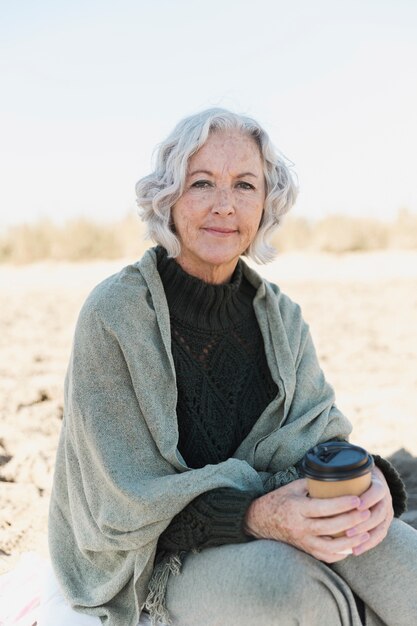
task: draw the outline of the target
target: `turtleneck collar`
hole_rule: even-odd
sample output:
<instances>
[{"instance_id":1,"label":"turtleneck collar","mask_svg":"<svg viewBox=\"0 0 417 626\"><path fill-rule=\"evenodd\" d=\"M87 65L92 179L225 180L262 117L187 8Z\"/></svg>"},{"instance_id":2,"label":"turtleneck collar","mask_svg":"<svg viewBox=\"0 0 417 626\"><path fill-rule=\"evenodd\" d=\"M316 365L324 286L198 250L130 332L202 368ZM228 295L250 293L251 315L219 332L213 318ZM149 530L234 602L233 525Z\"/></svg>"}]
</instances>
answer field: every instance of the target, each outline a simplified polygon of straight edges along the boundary
<instances>
[{"instance_id":1,"label":"turtleneck collar","mask_svg":"<svg viewBox=\"0 0 417 626\"><path fill-rule=\"evenodd\" d=\"M186 273L174 259L168 258L166 250L158 245L155 249L157 256L157 266L165 291L171 316L185 324L208 330L220 330L232 327L253 313L252 301L256 291L243 275L241 260L239 261L229 283L217 285L207 283Z\"/></svg>"}]
</instances>

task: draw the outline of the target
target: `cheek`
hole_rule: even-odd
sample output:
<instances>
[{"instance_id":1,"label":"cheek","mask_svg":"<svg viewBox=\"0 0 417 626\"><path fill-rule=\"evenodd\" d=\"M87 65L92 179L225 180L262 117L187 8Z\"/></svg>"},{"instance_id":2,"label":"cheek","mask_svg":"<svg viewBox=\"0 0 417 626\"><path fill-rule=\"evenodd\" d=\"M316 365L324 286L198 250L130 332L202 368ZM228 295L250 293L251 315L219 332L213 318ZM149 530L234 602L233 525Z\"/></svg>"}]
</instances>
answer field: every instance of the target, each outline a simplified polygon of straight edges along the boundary
<instances>
[{"instance_id":1,"label":"cheek","mask_svg":"<svg viewBox=\"0 0 417 626\"><path fill-rule=\"evenodd\" d=\"M182 218L182 212L180 208L181 207L174 206L171 210L171 221L177 233L181 230L183 221L181 218Z\"/></svg>"},{"instance_id":2,"label":"cheek","mask_svg":"<svg viewBox=\"0 0 417 626\"><path fill-rule=\"evenodd\" d=\"M173 211L172 216L173 223L177 236L184 242L188 241L195 238L193 223L189 216L181 212L177 212Z\"/></svg>"},{"instance_id":3,"label":"cheek","mask_svg":"<svg viewBox=\"0 0 417 626\"><path fill-rule=\"evenodd\" d=\"M259 212L255 210L255 214L251 216L250 222L248 222L247 227L247 232L249 236L253 238L256 234L258 230L262 220L263 211Z\"/></svg>"}]
</instances>

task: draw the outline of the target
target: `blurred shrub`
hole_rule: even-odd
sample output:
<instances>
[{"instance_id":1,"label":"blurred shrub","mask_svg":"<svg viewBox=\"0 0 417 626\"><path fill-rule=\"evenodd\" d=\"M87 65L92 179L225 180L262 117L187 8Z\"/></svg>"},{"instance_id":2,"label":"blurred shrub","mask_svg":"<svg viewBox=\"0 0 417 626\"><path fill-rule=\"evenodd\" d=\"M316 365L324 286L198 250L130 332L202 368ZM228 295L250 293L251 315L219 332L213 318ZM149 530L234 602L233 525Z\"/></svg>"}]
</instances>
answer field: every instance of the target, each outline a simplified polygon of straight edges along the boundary
<instances>
[{"instance_id":1,"label":"blurred shrub","mask_svg":"<svg viewBox=\"0 0 417 626\"><path fill-rule=\"evenodd\" d=\"M98 259L112 259L124 257L140 257L150 244L144 241L144 229L138 217L134 215L129 215L114 224L97 223L84 218L72 220L60 227L49 220L41 220L37 223L12 226L0 239L0 261L20 264L44 260L75 261Z\"/></svg>"},{"instance_id":2,"label":"blurred shrub","mask_svg":"<svg viewBox=\"0 0 417 626\"><path fill-rule=\"evenodd\" d=\"M340 253L383 249L387 247L388 239L388 226L373 219L355 218L339 215L341 216L329 216L323 219L316 225L315 232L315 236L313 240L313 248L320 251L335 253Z\"/></svg>"},{"instance_id":3,"label":"blurred shrub","mask_svg":"<svg viewBox=\"0 0 417 626\"><path fill-rule=\"evenodd\" d=\"M0 240L0 257L1 261L23 262L37 261L46 258L50 253L50 243L56 236L56 226L48 220L42 220L34 224L29 225L25 224L11 227L7 232Z\"/></svg>"},{"instance_id":4,"label":"blurred shrub","mask_svg":"<svg viewBox=\"0 0 417 626\"><path fill-rule=\"evenodd\" d=\"M417 249L417 215L403 208L392 223L370 218L357 218L344 215L331 215L317 221L310 221L303 218L296 218L289 216L285 219L282 226L272 238L272 242L279 251L298 250L327 252L332 253L342 253L360 251L368 251L392 248L401 249Z\"/></svg>"},{"instance_id":5,"label":"blurred shrub","mask_svg":"<svg viewBox=\"0 0 417 626\"><path fill-rule=\"evenodd\" d=\"M289 217L284 218L283 223L273 236L272 243L280 252L295 250L305 250L310 247L312 239L314 226L313 223L304 218L288 216Z\"/></svg>"},{"instance_id":6,"label":"blurred shrub","mask_svg":"<svg viewBox=\"0 0 417 626\"><path fill-rule=\"evenodd\" d=\"M41 220L35 223L15 226L8 229L0 238L0 262L26 263L44 260L75 261L98 259L139 258L152 243L144 240L144 228L137 215L131 214L112 224L94 222L83 217L59 226L49 220ZM356 218L343 215L332 215L317 221L310 221L305 218L288 216L273 237L272 242L280 252L295 250L341 253L392 248L403 249L417 249L417 215L402 208L393 222L388 222L367 218Z\"/></svg>"},{"instance_id":7,"label":"blurred shrub","mask_svg":"<svg viewBox=\"0 0 417 626\"><path fill-rule=\"evenodd\" d=\"M417 214L412 214L409 210L402 208L398 213L397 218L390 231L390 243L391 247L406 249L417 249Z\"/></svg>"}]
</instances>

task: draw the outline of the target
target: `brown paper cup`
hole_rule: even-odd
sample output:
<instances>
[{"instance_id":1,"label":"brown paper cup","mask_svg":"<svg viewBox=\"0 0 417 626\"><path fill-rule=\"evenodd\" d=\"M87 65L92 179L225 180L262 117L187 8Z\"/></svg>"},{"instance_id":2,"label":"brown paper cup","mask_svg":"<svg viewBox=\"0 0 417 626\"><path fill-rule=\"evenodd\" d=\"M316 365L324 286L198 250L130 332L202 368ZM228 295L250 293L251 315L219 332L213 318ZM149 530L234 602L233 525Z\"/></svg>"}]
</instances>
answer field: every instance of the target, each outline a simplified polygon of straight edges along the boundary
<instances>
[{"instance_id":1,"label":"brown paper cup","mask_svg":"<svg viewBox=\"0 0 417 626\"><path fill-rule=\"evenodd\" d=\"M308 490L310 497L319 498L329 498L346 495L359 496L363 494L371 485L371 472L367 473L367 474L351 479L336 481L320 481L307 477ZM345 535L345 532L334 534L333 537L340 537Z\"/></svg>"},{"instance_id":2,"label":"brown paper cup","mask_svg":"<svg viewBox=\"0 0 417 626\"><path fill-rule=\"evenodd\" d=\"M371 482L371 472L367 473L367 474L351 479L336 481L331 481L317 480L307 477L308 490L311 497L318 498L329 498L346 495L359 496L363 494L370 486Z\"/></svg>"}]
</instances>

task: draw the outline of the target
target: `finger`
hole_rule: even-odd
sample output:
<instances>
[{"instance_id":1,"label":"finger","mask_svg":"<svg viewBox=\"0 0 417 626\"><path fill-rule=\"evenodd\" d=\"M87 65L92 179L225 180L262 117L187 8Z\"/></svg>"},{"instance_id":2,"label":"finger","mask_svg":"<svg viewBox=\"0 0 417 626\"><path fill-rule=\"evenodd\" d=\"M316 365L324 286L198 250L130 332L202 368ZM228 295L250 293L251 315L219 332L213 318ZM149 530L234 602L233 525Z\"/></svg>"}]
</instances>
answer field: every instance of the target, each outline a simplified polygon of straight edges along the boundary
<instances>
[{"instance_id":1,"label":"finger","mask_svg":"<svg viewBox=\"0 0 417 626\"><path fill-rule=\"evenodd\" d=\"M334 538L335 537L323 538L327 546L328 550L335 554L351 554L353 551L353 549L362 545L370 539L370 533L363 533L352 538L345 537L347 536Z\"/></svg>"},{"instance_id":2,"label":"finger","mask_svg":"<svg viewBox=\"0 0 417 626\"><path fill-rule=\"evenodd\" d=\"M346 558L346 555L332 551L330 544L333 538L329 537L310 537L302 547L303 550L317 559L324 562L329 563L337 562Z\"/></svg>"},{"instance_id":3,"label":"finger","mask_svg":"<svg viewBox=\"0 0 417 626\"><path fill-rule=\"evenodd\" d=\"M321 499L315 498L310 498L306 499L305 514L308 517L316 518L325 517L329 517L355 509L358 509L360 505L360 498L356 496L342 496L338 497Z\"/></svg>"},{"instance_id":4,"label":"finger","mask_svg":"<svg viewBox=\"0 0 417 626\"><path fill-rule=\"evenodd\" d=\"M370 488L362 495L360 499L359 510L363 510L367 508L371 508L386 497L387 493L385 487L382 483L375 479L372 483Z\"/></svg>"},{"instance_id":5,"label":"finger","mask_svg":"<svg viewBox=\"0 0 417 626\"><path fill-rule=\"evenodd\" d=\"M368 541L370 537L368 533L362 533L364 534L351 538L344 537L338 538L326 537L312 538L310 543L315 557L328 563L335 562L342 560L347 556L353 554L353 550Z\"/></svg>"},{"instance_id":6,"label":"finger","mask_svg":"<svg viewBox=\"0 0 417 626\"><path fill-rule=\"evenodd\" d=\"M327 518L319 518L309 520L309 528L312 534L318 536L333 536L340 533L347 533L347 531L353 528L361 528L361 525L371 517L371 513L368 509L364 511L359 511L355 509L347 513ZM356 536L360 532L350 533L349 537ZM383 517L378 522L378 523L382 521Z\"/></svg>"},{"instance_id":7,"label":"finger","mask_svg":"<svg viewBox=\"0 0 417 626\"><path fill-rule=\"evenodd\" d=\"M353 548L353 555L358 556L377 546L380 542L381 543L386 536L390 525L390 520L384 520L381 524L371 531L369 533L369 539L364 542L356 547Z\"/></svg>"},{"instance_id":8,"label":"finger","mask_svg":"<svg viewBox=\"0 0 417 626\"><path fill-rule=\"evenodd\" d=\"M361 533L370 531L378 526L386 519L391 517L390 511L386 506L385 501L380 502L371 509L370 514L367 519L366 519L357 525L347 530L346 533L349 536L354 536Z\"/></svg>"}]
</instances>

